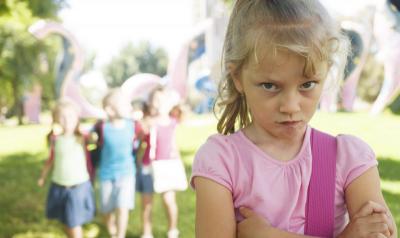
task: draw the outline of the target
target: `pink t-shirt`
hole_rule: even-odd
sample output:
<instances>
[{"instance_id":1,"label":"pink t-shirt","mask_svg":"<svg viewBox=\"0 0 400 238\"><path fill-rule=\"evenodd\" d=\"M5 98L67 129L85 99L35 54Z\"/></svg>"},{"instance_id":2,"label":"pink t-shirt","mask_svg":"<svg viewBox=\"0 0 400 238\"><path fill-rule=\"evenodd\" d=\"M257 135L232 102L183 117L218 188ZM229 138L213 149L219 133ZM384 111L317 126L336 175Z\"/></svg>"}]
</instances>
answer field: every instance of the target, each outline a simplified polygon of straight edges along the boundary
<instances>
[{"instance_id":1,"label":"pink t-shirt","mask_svg":"<svg viewBox=\"0 0 400 238\"><path fill-rule=\"evenodd\" d=\"M176 142L176 128L178 124L176 120L171 118L168 124L159 124L155 125L157 135L156 136L156 143L155 160L172 159L176 159L180 158L179 153Z\"/></svg>"},{"instance_id":2,"label":"pink t-shirt","mask_svg":"<svg viewBox=\"0 0 400 238\"><path fill-rule=\"evenodd\" d=\"M300 234L304 234L305 216L305 208L307 196L307 191L311 175L312 165L312 157L310 141L311 128L308 127L302 147L297 155L291 161L280 161L273 158L264 152L249 140L241 130L233 134L225 136L218 134L211 136L203 146L198 150L193 165L191 183L193 188L193 177L200 176L208 178L224 186L231 191L236 215L236 220L241 222L242 218L237 209L242 206L250 208L267 219L276 228ZM348 222L348 214L344 198L344 190L353 180L370 168L377 165L374 152L365 142L353 136L340 134L337 138L338 146L335 199L335 236L341 232Z\"/></svg>"}]
</instances>

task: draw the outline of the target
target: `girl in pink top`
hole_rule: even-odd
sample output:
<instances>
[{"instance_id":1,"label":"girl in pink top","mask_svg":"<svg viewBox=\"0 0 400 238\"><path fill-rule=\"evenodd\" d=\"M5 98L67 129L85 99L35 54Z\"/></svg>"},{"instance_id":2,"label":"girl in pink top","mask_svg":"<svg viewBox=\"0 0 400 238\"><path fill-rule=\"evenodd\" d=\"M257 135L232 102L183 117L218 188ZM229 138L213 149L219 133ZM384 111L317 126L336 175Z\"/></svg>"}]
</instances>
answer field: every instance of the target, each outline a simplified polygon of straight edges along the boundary
<instances>
[{"instance_id":1,"label":"girl in pink top","mask_svg":"<svg viewBox=\"0 0 400 238\"><path fill-rule=\"evenodd\" d=\"M323 6L316 0L241 0L236 2L229 23L224 44L224 76L221 83L218 107L223 110L217 126L219 134L211 136L198 151L194 162L191 183L196 192L196 238L269 237L305 237L306 204L313 162L310 139L311 129L308 124L316 109L324 89L334 86L331 82L327 82L331 72L341 72L347 56L348 40L341 34ZM336 139L337 144L336 169L334 192L334 228L331 237L397 237L397 230L380 189L380 182L375 155L368 145L356 137L341 134Z\"/></svg>"},{"instance_id":2,"label":"girl in pink top","mask_svg":"<svg viewBox=\"0 0 400 238\"><path fill-rule=\"evenodd\" d=\"M143 142L144 152L138 170L138 187L142 193L142 203L143 211L142 215L143 223L143 233L142 238L153 238L151 218L153 194L151 170L150 167L152 160L180 159L179 151L177 147L175 135L177 125L180 119L180 109L176 106L178 102L176 98L171 93L171 91L163 88L156 88L151 94L149 98L149 105L144 112L145 116L142 121L142 127L147 133ZM168 191L161 194L167 213L169 224L168 238L177 238L179 235L177 224L178 218L178 207L176 203L175 191Z\"/></svg>"}]
</instances>

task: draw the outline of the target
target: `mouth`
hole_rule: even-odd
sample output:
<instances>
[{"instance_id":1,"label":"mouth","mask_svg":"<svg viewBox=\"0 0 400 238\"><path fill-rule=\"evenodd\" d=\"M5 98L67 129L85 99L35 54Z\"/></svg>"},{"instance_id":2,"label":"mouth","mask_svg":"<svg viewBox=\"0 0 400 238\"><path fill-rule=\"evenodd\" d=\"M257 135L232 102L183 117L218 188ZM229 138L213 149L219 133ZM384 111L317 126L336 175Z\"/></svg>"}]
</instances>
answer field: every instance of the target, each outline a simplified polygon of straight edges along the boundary
<instances>
[{"instance_id":1,"label":"mouth","mask_svg":"<svg viewBox=\"0 0 400 238\"><path fill-rule=\"evenodd\" d=\"M303 121L300 120L296 121L282 121L277 123L283 125L285 126L294 127L295 127L299 126L302 122Z\"/></svg>"}]
</instances>

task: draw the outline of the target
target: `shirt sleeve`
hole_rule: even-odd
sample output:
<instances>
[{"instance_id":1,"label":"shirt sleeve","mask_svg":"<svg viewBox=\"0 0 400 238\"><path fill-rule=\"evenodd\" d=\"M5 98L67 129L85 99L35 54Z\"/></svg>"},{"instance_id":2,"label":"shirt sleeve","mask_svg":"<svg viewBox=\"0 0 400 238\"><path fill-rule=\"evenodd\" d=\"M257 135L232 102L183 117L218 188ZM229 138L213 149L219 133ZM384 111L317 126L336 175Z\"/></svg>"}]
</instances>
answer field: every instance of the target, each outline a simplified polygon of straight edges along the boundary
<instances>
[{"instance_id":1,"label":"shirt sleeve","mask_svg":"<svg viewBox=\"0 0 400 238\"><path fill-rule=\"evenodd\" d=\"M342 185L344 189L355 179L371 168L378 165L375 154L369 145L362 140L356 137L348 135L338 135L338 150L337 173Z\"/></svg>"},{"instance_id":2,"label":"shirt sleeve","mask_svg":"<svg viewBox=\"0 0 400 238\"><path fill-rule=\"evenodd\" d=\"M199 176L207 178L212 180L217 183L222 185L232 192L233 188L232 172L232 168L234 168L234 162L235 160L232 146L228 139L228 136L218 135L214 135L209 138L200 148L196 153L192 169L192 175L190 181L192 188L195 189L194 182L193 183L194 178Z\"/></svg>"}]
</instances>

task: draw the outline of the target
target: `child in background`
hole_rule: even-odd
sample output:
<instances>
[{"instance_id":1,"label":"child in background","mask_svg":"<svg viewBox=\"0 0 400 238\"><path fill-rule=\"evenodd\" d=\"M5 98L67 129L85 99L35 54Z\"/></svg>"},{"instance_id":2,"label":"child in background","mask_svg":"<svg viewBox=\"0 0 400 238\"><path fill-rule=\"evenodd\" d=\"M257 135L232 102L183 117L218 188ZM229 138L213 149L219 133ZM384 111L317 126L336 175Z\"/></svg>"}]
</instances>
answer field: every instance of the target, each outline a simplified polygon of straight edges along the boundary
<instances>
[{"instance_id":1,"label":"child in background","mask_svg":"<svg viewBox=\"0 0 400 238\"><path fill-rule=\"evenodd\" d=\"M120 89L113 89L103 98L103 106L108 118L107 121L101 122L101 139L101 147L99 167L97 173L99 181L100 191L100 211L104 214L106 226L109 233L113 238L125 238L129 217L129 210L134 209L135 176L135 159L132 152L134 141L138 134L137 128L135 122L127 118L130 113L130 103L124 96Z\"/></svg>"},{"instance_id":2,"label":"child in background","mask_svg":"<svg viewBox=\"0 0 400 238\"><path fill-rule=\"evenodd\" d=\"M142 213L143 223L143 238L152 238L151 225L151 217L153 186L153 179L151 174L150 165L152 160L176 159L180 159L179 151L176 142L176 129L182 113L178 105L178 101L179 97L174 91L159 87L152 92L149 98L149 105L143 114L148 114L144 118L142 127L147 133L145 150L142 162L141 169L138 180L142 183L138 185L142 193L143 215ZM177 227L178 217L178 209L176 201L175 191L168 191L161 194L168 218L169 225L169 229L167 234L168 238L176 238L180 235Z\"/></svg>"},{"instance_id":3,"label":"child in background","mask_svg":"<svg viewBox=\"0 0 400 238\"><path fill-rule=\"evenodd\" d=\"M143 153L138 153L137 161L136 190L141 194L142 212L141 216L142 220L143 231L141 238L153 238L152 231L152 206L154 189L153 188L153 178L151 172L151 163L149 155L150 149L150 127L153 117L149 105L144 101L142 105L142 110L143 116L140 125L143 130L144 134L142 141L140 140L139 151Z\"/></svg>"},{"instance_id":4,"label":"child in background","mask_svg":"<svg viewBox=\"0 0 400 238\"><path fill-rule=\"evenodd\" d=\"M82 225L92 220L95 214L95 206L93 189L89 179L90 163L89 166L85 146L85 142L83 137L79 131L79 111L71 101L65 100L60 100L57 104L53 112L53 123L59 127L59 131L53 131L50 135L49 140L51 148L50 153L50 157L43 168L40 178L37 184L42 187L49 172L52 168L52 183L48 194L46 210L46 214L49 219L57 219L65 225L65 230L68 237L75 238L83 238Z\"/></svg>"},{"instance_id":5,"label":"child in background","mask_svg":"<svg viewBox=\"0 0 400 238\"><path fill-rule=\"evenodd\" d=\"M327 12L317 0L252 0L248 1L236 1L227 29L224 48L224 64L225 72L220 89L220 105L222 113L217 126L219 134L211 136L197 152L193 166L191 183L196 192L196 238L271 237L309 237L308 228L306 220L308 208L316 205L312 203L308 204L309 187L314 171L314 149L313 135L322 135L335 143L334 154L329 147L319 147L327 158L332 154L334 164L330 168L336 169L336 176L332 176L332 187L325 187L326 192L332 190L332 221L331 226L320 237L398 237L393 218L386 204L380 188L380 181L375 154L365 142L353 136L340 135L335 138L312 129L308 124L317 108L324 86L335 85L326 81L329 71L334 64L341 72L346 59L348 42L339 31ZM317 180L325 180L323 173ZM324 159L322 163L331 162Z\"/></svg>"}]
</instances>

